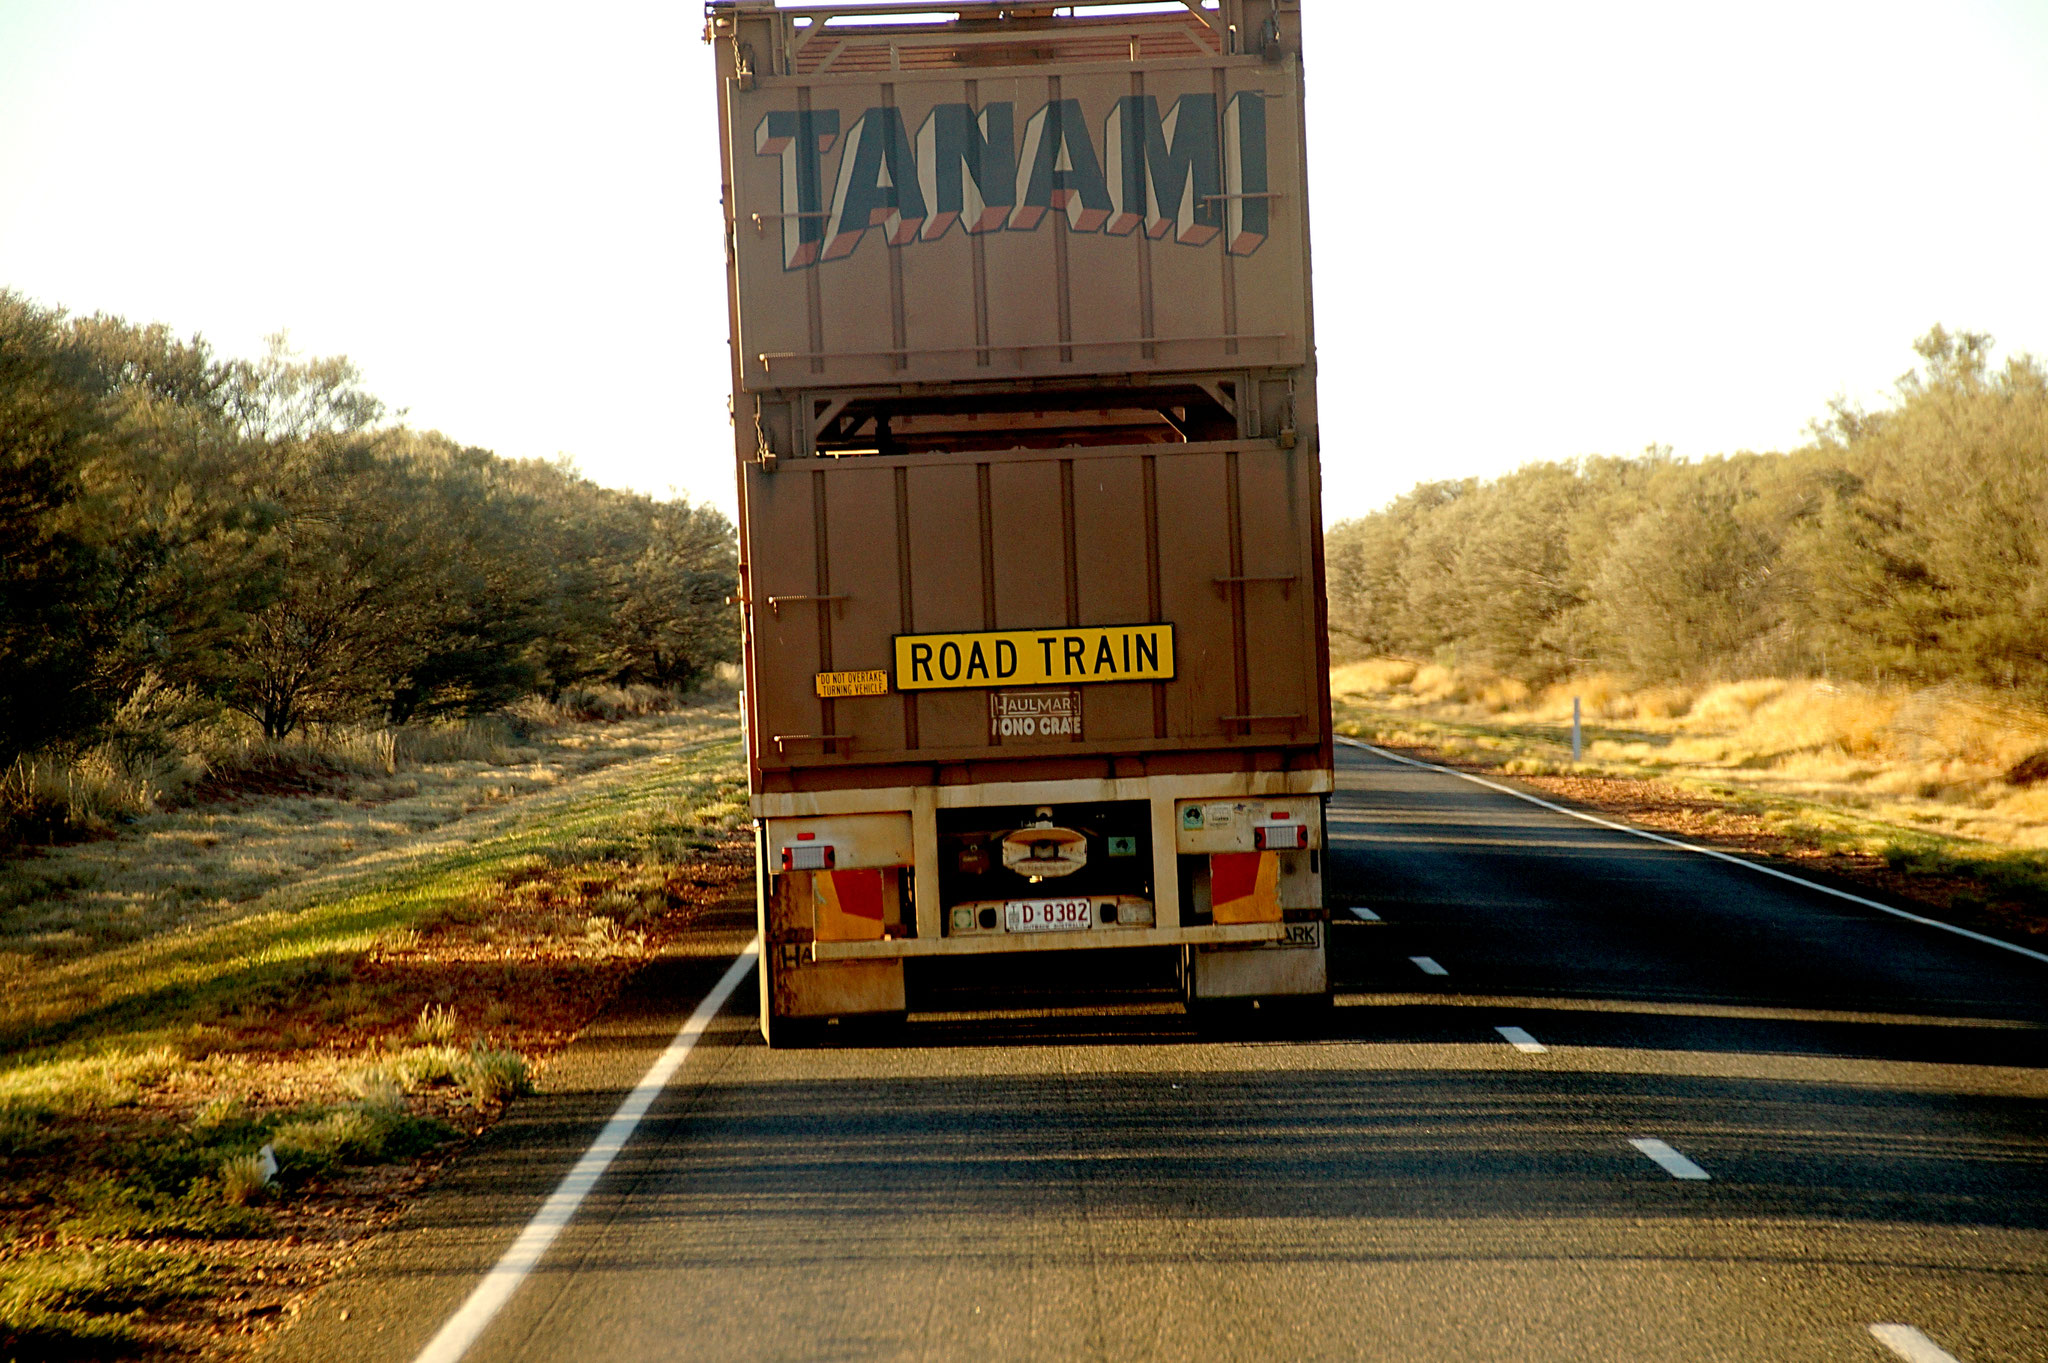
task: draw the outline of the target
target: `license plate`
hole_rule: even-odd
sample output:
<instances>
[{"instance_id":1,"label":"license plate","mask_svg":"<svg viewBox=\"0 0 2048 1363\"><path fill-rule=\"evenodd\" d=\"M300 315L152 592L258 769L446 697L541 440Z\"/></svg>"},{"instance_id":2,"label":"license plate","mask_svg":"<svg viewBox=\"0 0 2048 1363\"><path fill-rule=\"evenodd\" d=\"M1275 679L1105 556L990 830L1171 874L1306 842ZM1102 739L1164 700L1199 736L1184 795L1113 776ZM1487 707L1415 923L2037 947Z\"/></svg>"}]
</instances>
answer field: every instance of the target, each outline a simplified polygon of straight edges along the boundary
<instances>
[{"instance_id":1,"label":"license plate","mask_svg":"<svg viewBox=\"0 0 2048 1363\"><path fill-rule=\"evenodd\" d=\"M1092 901L1086 897L1057 899L1006 901L1006 930L1012 932L1088 930L1093 924Z\"/></svg>"}]
</instances>

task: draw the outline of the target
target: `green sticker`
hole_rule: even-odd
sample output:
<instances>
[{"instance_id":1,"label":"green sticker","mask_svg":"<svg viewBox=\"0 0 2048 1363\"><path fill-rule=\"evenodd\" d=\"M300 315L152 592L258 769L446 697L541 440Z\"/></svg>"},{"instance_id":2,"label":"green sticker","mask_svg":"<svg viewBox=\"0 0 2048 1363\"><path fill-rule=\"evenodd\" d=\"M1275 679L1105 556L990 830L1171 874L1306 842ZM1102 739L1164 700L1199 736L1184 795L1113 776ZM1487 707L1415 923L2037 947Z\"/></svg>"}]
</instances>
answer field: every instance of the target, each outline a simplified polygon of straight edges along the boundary
<instances>
[{"instance_id":1,"label":"green sticker","mask_svg":"<svg viewBox=\"0 0 2048 1363\"><path fill-rule=\"evenodd\" d=\"M1108 840L1108 855L1112 857L1136 856L1137 849L1135 837L1126 837L1110 836Z\"/></svg>"},{"instance_id":2,"label":"green sticker","mask_svg":"<svg viewBox=\"0 0 2048 1363\"><path fill-rule=\"evenodd\" d=\"M1200 805L1190 805L1183 808L1181 818L1181 825L1184 830L1197 830L1203 828L1203 813Z\"/></svg>"}]
</instances>

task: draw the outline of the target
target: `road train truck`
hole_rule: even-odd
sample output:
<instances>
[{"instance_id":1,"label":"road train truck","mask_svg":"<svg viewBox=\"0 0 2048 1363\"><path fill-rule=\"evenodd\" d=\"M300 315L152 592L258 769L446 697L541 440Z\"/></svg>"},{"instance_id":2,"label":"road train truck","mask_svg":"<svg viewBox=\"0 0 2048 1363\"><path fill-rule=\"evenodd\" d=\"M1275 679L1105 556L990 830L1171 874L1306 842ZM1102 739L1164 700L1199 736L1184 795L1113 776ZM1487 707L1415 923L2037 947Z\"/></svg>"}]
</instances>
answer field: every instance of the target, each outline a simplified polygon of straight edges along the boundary
<instances>
[{"instance_id":1,"label":"road train truck","mask_svg":"<svg viewBox=\"0 0 2048 1363\"><path fill-rule=\"evenodd\" d=\"M761 1025L771 1044L789 1044L829 1020L904 1013L907 992L990 953L1056 981L1093 952L1094 979L1174 960L1188 1002L1327 998L1323 804L1333 785L1298 0L1191 0L1180 6L954 2L936 6L714 0L705 23L718 77L744 645L744 724L758 862Z\"/></svg>"}]
</instances>

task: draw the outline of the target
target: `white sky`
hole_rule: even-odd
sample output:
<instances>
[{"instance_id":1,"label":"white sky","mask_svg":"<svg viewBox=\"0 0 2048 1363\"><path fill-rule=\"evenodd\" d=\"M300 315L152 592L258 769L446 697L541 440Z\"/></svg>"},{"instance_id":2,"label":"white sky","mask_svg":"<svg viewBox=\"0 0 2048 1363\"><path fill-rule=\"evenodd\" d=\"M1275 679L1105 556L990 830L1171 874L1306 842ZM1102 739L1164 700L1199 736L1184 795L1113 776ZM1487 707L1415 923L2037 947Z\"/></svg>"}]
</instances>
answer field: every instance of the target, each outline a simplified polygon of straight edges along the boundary
<instances>
[{"instance_id":1,"label":"white sky","mask_svg":"<svg viewBox=\"0 0 2048 1363\"><path fill-rule=\"evenodd\" d=\"M1913 361L1908 344L1934 322L1994 333L2004 351L2048 351L2048 0L1417 3L1413 0L1305 0L1326 503L1331 520L1368 511L1421 479L1496 474L1527 461L1673 445L1681 455L1792 447L1833 394L1875 400ZM568 454L597 481L732 505L713 96L699 6L686 0L569 5L0 0L0 283L43 301L201 332L225 354L252 354L281 327L306 354L346 353L409 420L513 457Z\"/></svg>"}]
</instances>

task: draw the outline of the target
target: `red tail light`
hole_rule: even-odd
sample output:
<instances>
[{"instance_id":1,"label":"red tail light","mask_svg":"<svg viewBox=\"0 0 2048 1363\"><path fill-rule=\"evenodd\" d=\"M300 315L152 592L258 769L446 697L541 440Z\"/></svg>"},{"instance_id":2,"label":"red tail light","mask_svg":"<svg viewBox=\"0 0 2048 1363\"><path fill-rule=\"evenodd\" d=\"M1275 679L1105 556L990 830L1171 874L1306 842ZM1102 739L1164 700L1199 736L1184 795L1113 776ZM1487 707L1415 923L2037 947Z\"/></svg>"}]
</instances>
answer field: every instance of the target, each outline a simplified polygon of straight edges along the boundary
<instances>
[{"instance_id":1,"label":"red tail light","mask_svg":"<svg viewBox=\"0 0 2048 1363\"><path fill-rule=\"evenodd\" d=\"M811 844L784 846L781 859L782 869L786 871L800 870L805 871L829 870L834 868L834 850L831 844Z\"/></svg>"},{"instance_id":2,"label":"red tail light","mask_svg":"<svg viewBox=\"0 0 2048 1363\"><path fill-rule=\"evenodd\" d=\"M1264 824L1255 826L1255 845L1260 850L1299 850L1306 847L1307 843L1305 824Z\"/></svg>"}]
</instances>

